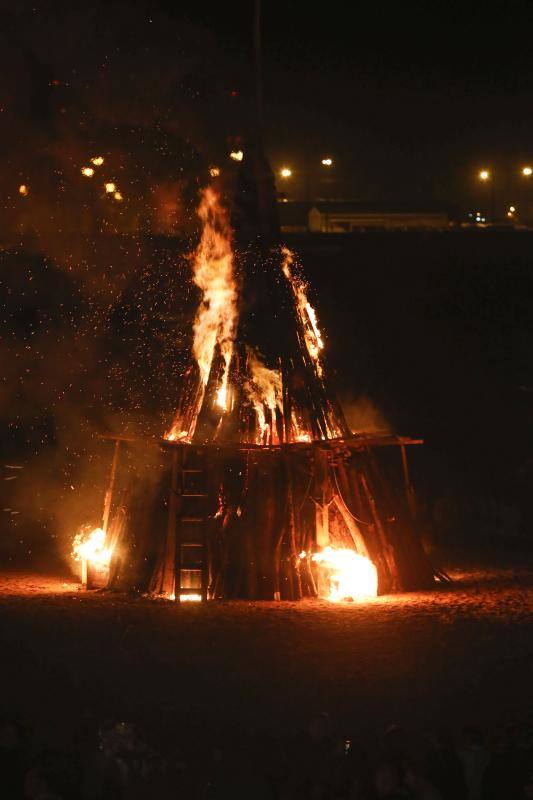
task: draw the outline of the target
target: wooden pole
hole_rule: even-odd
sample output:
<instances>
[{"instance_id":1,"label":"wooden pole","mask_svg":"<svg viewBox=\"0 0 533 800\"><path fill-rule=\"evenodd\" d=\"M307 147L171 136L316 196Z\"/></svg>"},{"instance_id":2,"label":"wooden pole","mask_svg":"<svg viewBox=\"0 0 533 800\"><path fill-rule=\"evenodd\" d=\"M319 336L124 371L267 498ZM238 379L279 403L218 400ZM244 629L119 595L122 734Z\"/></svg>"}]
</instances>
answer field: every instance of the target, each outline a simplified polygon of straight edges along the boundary
<instances>
[{"instance_id":1,"label":"wooden pole","mask_svg":"<svg viewBox=\"0 0 533 800\"><path fill-rule=\"evenodd\" d=\"M258 133L262 142L263 128L263 96L262 73L261 11L261 0L255 0L254 27L254 44L255 66L256 109Z\"/></svg>"},{"instance_id":2,"label":"wooden pole","mask_svg":"<svg viewBox=\"0 0 533 800\"><path fill-rule=\"evenodd\" d=\"M359 476L374 522L382 550L384 560L387 566L392 584L389 588L394 592L398 586L398 575L392 547L389 543L379 516L374 498L371 492L364 473L362 470Z\"/></svg>"},{"instance_id":3,"label":"wooden pole","mask_svg":"<svg viewBox=\"0 0 533 800\"><path fill-rule=\"evenodd\" d=\"M160 592L170 595L174 591L175 599L179 600L179 580L180 576L179 549L176 545L176 538L177 519L179 499L178 494L178 477L183 456L183 448L174 448L172 455L171 480L168 508L167 533Z\"/></svg>"},{"instance_id":4,"label":"wooden pole","mask_svg":"<svg viewBox=\"0 0 533 800\"><path fill-rule=\"evenodd\" d=\"M407 504L407 505L412 516L415 517L416 513L416 498L412 484L411 484L407 458L406 447L403 443L400 447L404 480Z\"/></svg>"},{"instance_id":5,"label":"wooden pole","mask_svg":"<svg viewBox=\"0 0 533 800\"><path fill-rule=\"evenodd\" d=\"M105 496L104 505L102 527L103 530L106 534L108 526L111 507L114 488L116 480L116 476L119 458L120 444L120 440L116 439L111 469L109 485Z\"/></svg>"}]
</instances>

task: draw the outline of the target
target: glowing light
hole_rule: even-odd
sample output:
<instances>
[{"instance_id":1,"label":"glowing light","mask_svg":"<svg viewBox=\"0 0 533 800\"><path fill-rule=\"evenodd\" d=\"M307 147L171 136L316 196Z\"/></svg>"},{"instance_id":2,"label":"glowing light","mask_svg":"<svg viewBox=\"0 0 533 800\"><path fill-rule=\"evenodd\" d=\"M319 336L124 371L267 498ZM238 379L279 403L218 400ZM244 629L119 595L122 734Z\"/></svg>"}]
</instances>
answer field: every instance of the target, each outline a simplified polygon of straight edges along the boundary
<instances>
[{"instance_id":1,"label":"glowing light","mask_svg":"<svg viewBox=\"0 0 533 800\"><path fill-rule=\"evenodd\" d=\"M21 184L18 189L19 194L24 197L28 196L29 192L29 188L26 184Z\"/></svg>"},{"instance_id":2,"label":"glowing light","mask_svg":"<svg viewBox=\"0 0 533 800\"><path fill-rule=\"evenodd\" d=\"M75 536L73 541L72 556L75 561L84 560L103 567L109 566L112 554L112 550L105 546L106 534L101 528L96 528L89 532L82 530Z\"/></svg>"},{"instance_id":3,"label":"glowing light","mask_svg":"<svg viewBox=\"0 0 533 800\"><path fill-rule=\"evenodd\" d=\"M217 177L220 175L221 171L219 167L213 166L209 168L209 173L211 177Z\"/></svg>"},{"instance_id":4,"label":"glowing light","mask_svg":"<svg viewBox=\"0 0 533 800\"><path fill-rule=\"evenodd\" d=\"M169 441L184 441L188 439L188 431L183 430L181 431L176 430L172 429L169 433L167 433L165 438Z\"/></svg>"},{"instance_id":5,"label":"glowing light","mask_svg":"<svg viewBox=\"0 0 533 800\"><path fill-rule=\"evenodd\" d=\"M280 170L280 174L282 178L288 178L292 176L292 171L289 167L285 167Z\"/></svg>"},{"instance_id":6,"label":"glowing light","mask_svg":"<svg viewBox=\"0 0 533 800\"><path fill-rule=\"evenodd\" d=\"M108 182L104 184L105 192L109 194L113 194L118 191L117 190L116 184L113 182Z\"/></svg>"},{"instance_id":7,"label":"glowing light","mask_svg":"<svg viewBox=\"0 0 533 800\"><path fill-rule=\"evenodd\" d=\"M239 151L234 151L230 152L230 158L233 160L240 162L244 159L244 154L242 150L237 150Z\"/></svg>"},{"instance_id":8,"label":"glowing light","mask_svg":"<svg viewBox=\"0 0 533 800\"><path fill-rule=\"evenodd\" d=\"M522 175L524 175L526 177L530 177L533 173L533 169L529 166L526 166L522 168Z\"/></svg>"},{"instance_id":9,"label":"glowing light","mask_svg":"<svg viewBox=\"0 0 533 800\"><path fill-rule=\"evenodd\" d=\"M91 163L96 166L101 166L104 162L104 158L101 156L96 156L92 158L91 159Z\"/></svg>"},{"instance_id":10,"label":"glowing light","mask_svg":"<svg viewBox=\"0 0 533 800\"><path fill-rule=\"evenodd\" d=\"M88 167L83 167L81 170L82 175L86 177L93 177L95 170L91 167L86 166Z\"/></svg>"},{"instance_id":11,"label":"glowing light","mask_svg":"<svg viewBox=\"0 0 533 800\"><path fill-rule=\"evenodd\" d=\"M509 212L514 213L516 211L516 207L512 205L509 208Z\"/></svg>"},{"instance_id":12,"label":"glowing light","mask_svg":"<svg viewBox=\"0 0 533 800\"><path fill-rule=\"evenodd\" d=\"M248 357L247 364L250 375L244 386L245 392L256 413L257 421L257 430L254 443L261 445L278 444L278 439L276 419L277 410L281 413L283 409L282 400L282 380L280 371L267 368L257 353L248 347L247 352ZM270 423L267 419L267 411L270 412Z\"/></svg>"},{"instance_id":13,"label":"glowing light","mask_svg":"<svg viewBox=\"0 0 533 800\"><path fill-rule=\"evenodd\" d=\"M119 202L120 202L124 199L123 198L122 194L118 191L117 190L114 194L114 199Z\"/></svg>"},{"instance_id":14,"label":"glowing light","mask_svg":"<svg viewBox=\"0 0 533 800\"><path fill-rule=\"evenodd\" d=\"M291 268L294 260L293 253L287 248L283 246L282 251L283 259L282 270L289 282L294 293L297 304L298 311L304 330L306 346L309 354L316 366L319 376L322 376L322 369L319 358L320 352L324 346L321 333L318 326L318 322L315 310L309 302L307 298L307 284L296 276L294 276Z\"/></svg>"},{"instance_id":15,"label":"glowing light","mask_svg":"<svg viewBox=\"0 0 533 800\"><path fill-rule=\"evenodd\" d=\"M367 558L350 549L336 549L329 546L312 556L312 560L319 565L328 588L327 599L334 602L361 600L377 596L377 571L375 565Z\"/></svg>"},{"instance_id":16,"label":"glowing light","mask_svg":"<svg viewBox=\"0 0 533 800\"><path fill-rule=\"evenodd\" d=\"M178 413L166 438L174 441L192 438L211 372L211 368L217 347L222 360L222 374L218 381L215 404L225 410L230 396L229 377L237 318L237 286L235 281L230 227L226 213L220 202L219 195L208 187L203 194L198 214L203 224L202 235L193 260L193 280L202 292L194 323L193 355L198 365L200 381L194 406L186 421Z\"/></svg>"},{"instance_id":17,"label":"glowing light","mask_svg":"<svg viewBox=\"0 0 533 800\"><path fill-rule=\"evenodd\" d=\"M490 179L491 175L489 171L485 169L484 169L479 172L479 179L482 181L487 181Z\"/></svg>"},{"instance_id":18,"label":"glowing light","mask_svg":"<svg viewBox=\"0 0 533 800\"><path fill-rule=\"evenodd\" d=\"M228 391L227 380L227 375L222 383L217 392L217 397L216 401L219 407L224 410L227 410Z\"/></svg>"},{"instance_id":19,"label":"glowing light","mask_svg":"<svg viewBox=\"0 0 533 800\"><path fill-rule=\"evenodd\" d=\"M321 163L322 165L327 167L332 166L333 162L332 158L329 157L321 159Z\"/></svg>"},{"instance_id":20,"label":"glowing light","mask_svg":"<svg viewBox=\"0 0 533 800\"><path fill-rule=\"evenodd\" d=\"M180 594L179 598L180 602L201 602L202 598L201 594ZM175 601L176 599L176 595L173 591L173 593L167 594L166 597L168 600Z\"/></svg>"}]
</instances>

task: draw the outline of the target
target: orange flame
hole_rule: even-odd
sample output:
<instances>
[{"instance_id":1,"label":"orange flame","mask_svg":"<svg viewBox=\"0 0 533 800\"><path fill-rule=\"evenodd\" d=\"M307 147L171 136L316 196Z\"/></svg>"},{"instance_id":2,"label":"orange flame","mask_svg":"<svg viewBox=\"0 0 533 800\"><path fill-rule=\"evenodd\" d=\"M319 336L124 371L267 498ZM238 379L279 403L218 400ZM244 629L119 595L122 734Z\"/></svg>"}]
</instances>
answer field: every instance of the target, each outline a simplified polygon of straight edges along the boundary
<instances>
[{"instance_id":1,"label":"orange flame","mask_svg":"<svg viewBox=\"0 0 533 800\"><path fill-rule=\"evenodd\" d=\"M350 549L337 549L329 546L312 556L312 560L321 566L329 587L327 597L330 601L337 602L349 600L360 600L377 596L377 571L375 565L367 558ZM307 555L301 553L301 557Z\"/></svg>"},{"instance_id":2,"label":"orange flame","mask_svg":"<svg viewBox=\"0 0 533 800\"><path fill-rule=\"evenodd\" d=\"M245 384L244 389L256 413L258 426L255 443L260 444L277 444L278 440L276 424L276 417L277 411L282 411L282 381L280 372L266 367L257 353L248 347L248 366L251 377ZM270 410L272 423L267 422L265 409Z\"/></svg>"},{"instance_id":3,"label":"orange flame","mask_svg":"<svg viewBox=\"0 0 533 800\"><path fill-rule=\"evenodd\" d=\"M315 366L318 376L322 378L323 370L320 360L320 352L324 346L322 336L319 328L315 309L309 302L307 296L307 284L300 278L294 275L291 268L294 261L294 255L287 247L283 247L281 251L283 256L282 271L289 282L295 297L298 314L300 318L304 334L307 351Z\"/></svg>"},{"instance_id":4,"label":"orange flame","mask_svg":"<svg viewBox=\"0 0 533 800\"><path fill-rule=\"evenodd\" d=\"M72 549L72 556L75 561L88 561L95 565L103 567L109 566L112 554L112 549L105 546L106 534L101 528L96 528L88 532L86 526L74 537Z\"/></svg>"},{"instance_id":5,"label":"orange flame","mask_svg":"<svg viewBox=\"0 0 533 800\"><path fill-rule=\"evenodd\" d=\"M219 196L211 187L204 190L198 213L203 226L200 242L194 254L193 263L193 281L203 292L194 323L193 354L200 370L200 386L196 400L196 407L189 430L183 431L181 421L176 418L165 438L172 440L190 440L193 436L197 418L204 399L205 390L210 376L215 350L218 344L223 363L223 371L216 394L216 403L223 411L228 410L230 402L229 372L233 352L235 331L238 316L237 307L237 289L234 272L231 232L226 213L221 205Z\"/></svg>"}]
</instances>

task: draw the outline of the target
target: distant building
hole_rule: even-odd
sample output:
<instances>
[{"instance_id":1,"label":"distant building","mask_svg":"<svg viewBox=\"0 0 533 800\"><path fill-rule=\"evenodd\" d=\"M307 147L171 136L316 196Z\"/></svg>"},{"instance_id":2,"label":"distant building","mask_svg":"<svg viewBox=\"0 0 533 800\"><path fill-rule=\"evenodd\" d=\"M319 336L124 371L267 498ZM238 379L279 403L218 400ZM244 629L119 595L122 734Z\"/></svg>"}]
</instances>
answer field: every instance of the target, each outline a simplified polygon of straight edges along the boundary
<instances>
[{"instance_id":1,"label":"distant building","mask_svg":"<svg viewBox=\"0 0 533 800\"><path fill-rule=\"evenodd\" d=\"M448 213L441 211L418 211L411 208L395 208L374 204L366 204L359 201L321 201L310 203L284 201L279 203L279 213L282 232L287 233L346 233L369 230L423 230L428 229L439 230L446 229L449 225Z\"/></svg>"}]
</instances>

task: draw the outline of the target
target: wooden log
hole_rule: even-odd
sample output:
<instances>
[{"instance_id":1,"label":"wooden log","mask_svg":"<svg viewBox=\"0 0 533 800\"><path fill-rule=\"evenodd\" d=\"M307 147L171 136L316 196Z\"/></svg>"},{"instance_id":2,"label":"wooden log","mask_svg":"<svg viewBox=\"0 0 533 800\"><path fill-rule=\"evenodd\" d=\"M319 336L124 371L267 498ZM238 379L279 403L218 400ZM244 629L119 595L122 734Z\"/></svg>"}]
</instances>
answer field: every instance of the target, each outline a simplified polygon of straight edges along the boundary
<instances>
[{"instance_id":1,"label":"wooden log","mask_svg":"<svg viewBox=\"0 0 533 800\"><path fill-rule=\"evenodd\" d=\"M401 443L400 448L405 490L407 506L413 518L416 518L416 498L414 490L410 480L406 449L405 445Z\"/></svg>"},{"instance_id":2,"label":"wooden log","mask_svg":"<svg viewBox=\"0 0 533 800\"><path fill-rule=\"evenodd\" d=\"M176 448L172 454L170 482L168 501L167 529L160 582L158 592L167 595L177 597L179 587L176 586L176 577L179 581L180 558L177 543L177 520L180 502L178 492L184 452L182 448Z\"/></svg>"},{"instance_id":3,"label":"wooden log","mask_svg":"<svg viewBox=\"0 0 533 800\"><path fill-rule=\"evenodd\" d=\"M359 472L360 481L370 509L374 522L384 558L386 562L391 580L390 590L395 591L398 589L398 574L393 551L388 541L377 510L375 501L369 487L364 471Z\"/></svg>"},{"instance_id":4,"label":"wooden log","mask_svg":"<svg viewBox=\"0 0 533 800\"><path fill-rule=\"evenodd\" d=\"M102 529L107 535L107 532L114 490L119 459L120 446L121 442L117 439L115 442L114 451L108 488L105 496L102 523Z\"/></svg>"},{"instance_id":5,"label":"wooden log","mask_svg":"<svg viewBox=\"0 0 533 800\"><path fill-rule=\"evenodd\" d=\"M301 599L302 595L302 586L300 572L300 566L299 551L297 547L297 538L295 514L294 503L293 478L290 459L285 452L285 466L287 478L287 496L288 518L288 523L290 534L291 551L290 556L291 565L294 572L293 587L293 599Z\"/></svg>"},{"instance_id":6,"label":"wooden log","mask_svg":"<svg viewBox=\"0 0 533 800\"><path fill-rule=\"evenodd\" d=\"M359 528L344 500L339 494L335 494L333 499L333 503L338 510L344 522L353 541L354 546L357 552L367 558L370 558L369 551Z\"/></svg>"}]
</instances>

